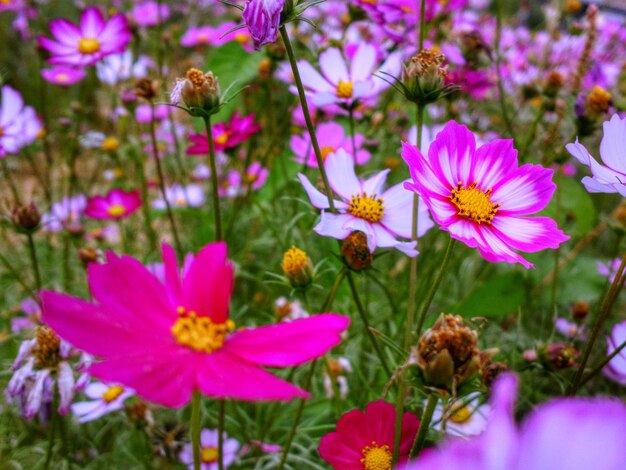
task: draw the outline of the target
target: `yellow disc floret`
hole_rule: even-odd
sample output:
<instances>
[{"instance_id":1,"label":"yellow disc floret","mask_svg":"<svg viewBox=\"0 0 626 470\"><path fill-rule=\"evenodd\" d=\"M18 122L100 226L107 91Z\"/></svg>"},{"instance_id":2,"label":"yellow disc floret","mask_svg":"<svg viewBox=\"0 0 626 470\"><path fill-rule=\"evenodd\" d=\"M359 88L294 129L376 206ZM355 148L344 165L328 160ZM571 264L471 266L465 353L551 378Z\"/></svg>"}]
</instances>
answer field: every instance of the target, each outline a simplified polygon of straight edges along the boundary
<instances>
[{"instance_id":1,"label":"yellow disc floret","mask_svg":"<svg viewBox=\"0 0 626 470\"><path fill-rule=\"evenodd\" d=\"M463 406L457 403L452 406L450 417L450 420L456 423L466 423L471 418L472 414L472 410L467 406Z\"/></svg>"},{"instance_id":2,"label":"yellow disc floret","mask_svg":"<svg viewBox=\"0 0 626 470\"><path fill-rule=\"evenodd\" d=\"M198 317L194 311L187 312L183 307L178 307L177 311L180 316L172 327L171 330L177 342L192 349L203 352L210 353L220 349L224 344L226 337L235 327L235 323L231 320L221 323L215 323L207 316Z\"/></svg>"},{"instance_id":3,"label":"yellow disc floret","mask_svg":"<svg viewBox=\"0 0 626 470\"><path fill-rule=\"evenodd\" d=\"M495 204L490 200L492 189L488 189L486 192L477 188L477 181L466 187L463 186L462 182L458 182L457 186L453 189L449 197L458 209L457 215L473 220L478 223L483 223L490 224L498 210L501 204Z\"/></svg>"},{"instance_id":4,"label":"yellow disc floret","mask_svg":"<svg viewBox=\"0 0 626 470\"><path fill-rule=\"evenodd\" d=\"M126 212L126 207L120 204L113 204L107 208L107 214L111 217L119 217L125 214Z\"/></svg>"},{"instance_id":5,"label":"yellow disc floret","mask_svg":"<svg viewBox=\"0 0 626 470\"><path fill-rule=\"evenodd\" d=\"M218 449L214 447L205 447L201 449L201 459L203 463L212 463L217 461L218 457Z\"/></svg>"},{"instance_id":6,"label":"yellow disc floret","mask_svg":"<svg viewBox=\"0 0 626 470\"><path fill-rule=\"evenodd\" d=\"M374 440L371 445L364 448L361 452L363 457L360 461L363 466L364 470L391 470L392 455L388 445L378 446Z\"/></svg>"},{"instance_id":7,"label":"yellow disc floret","mask_svg":"<svg viewBox=\"0 0 626 470\"><path fill-rule=\"evenodd\" d=\"M343 98L348 99L352 97L353 93L353 83L350 81L340 81L336 88L336 96L339 98Z\"/></svg>"},{"instance_id":8,"label":"yellow disc floret","mask_svg":"<svg viewBox=\"0 0 626 470\"><path fill-rule=\"evenodd\" d=\"M366 192L361 195L354 195L351 199L348 210L349 213L355 216L374 223L378 222L382 219L384 212L383 200L381 198L377 198L376 195L368 196Z\"/></svg>"},{"instance_id":9,"label":"yellow disc floret","mask_svg":"<svg viewBox=\"0 0 626 470\"><path fill-rule=\"evenodd\" d=\"M94 38L80 38L78 45L78 49L81 54L92 54L98 52L100 49L100 44L98 40Z\"/></svg>"},{"instance_id":10,"label":"yellow disc floret","mask_svg":"<svg viewBox=\"0 0 626 470\"><path fill-rule=\"evenodd\" d=\"M107 403L110 403L116 399L123 393L124 389L122 386L118 385L114 385L110 387L109 387L106 392L102 395L102 400Z\"/></svg>"}]
</instances>

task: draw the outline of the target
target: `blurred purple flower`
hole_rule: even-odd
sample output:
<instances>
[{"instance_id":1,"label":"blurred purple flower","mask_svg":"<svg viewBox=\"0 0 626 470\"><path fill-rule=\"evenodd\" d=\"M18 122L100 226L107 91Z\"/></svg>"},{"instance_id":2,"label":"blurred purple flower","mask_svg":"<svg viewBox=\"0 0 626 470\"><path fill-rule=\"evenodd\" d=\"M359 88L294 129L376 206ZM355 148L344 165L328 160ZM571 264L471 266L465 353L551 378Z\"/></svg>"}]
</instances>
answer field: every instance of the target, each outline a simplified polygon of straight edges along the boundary
<instances>
[{"instance_id":1,"label":"blurred purple flower","mask_svg":"<svg viewBox=\"0 0 626 470\"><path fill-rule=\"evenodd\" d=\"M255 49L259 50L262 45L272 43L276 41L280 24L280 17L286 0L247 0L242 16L245 24L249 29L253 39Z\"/></svg>"}]
</instances>

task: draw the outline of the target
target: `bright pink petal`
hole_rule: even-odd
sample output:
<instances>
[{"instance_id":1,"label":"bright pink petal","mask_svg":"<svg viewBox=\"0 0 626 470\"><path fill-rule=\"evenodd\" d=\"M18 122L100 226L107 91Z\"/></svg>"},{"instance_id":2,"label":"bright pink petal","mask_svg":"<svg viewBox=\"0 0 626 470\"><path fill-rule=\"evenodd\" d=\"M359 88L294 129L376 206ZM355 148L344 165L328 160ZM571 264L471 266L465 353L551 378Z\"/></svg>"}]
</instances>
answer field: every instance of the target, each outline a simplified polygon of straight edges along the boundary
<instances>
[{"instance_id":1,"label":"bright pink petal","mask_svg":"<svg viewBox=\"0 0 626 470\"><path fill-rule=\"evenodd\" d=\"M499 139L483 145L477 149L474 158L473 170L466 184L471 184L476 181L479 187L487 190L494 187L502 181L503 177L507 176L511 172L517 170L518 163L517 158L517 151L513 146L513 139L503 140Z\"/></svg>"},{"instance_id":2,"label":"bright pink petal","mask_svg":"<svg viewBox=\"0 0 626 470\"><path fill-rule=\"evenodd\" d=\"M59 42L67 46L71 46L74 51L76 49L78 42L81 38L80 30L71 22L65 19L56 19L49 23L50 32Z\"/></svg>"},{"instance_id":3,"label":"bright pink petal","mask_svg":"<svg viewBox=\"0 0 626 470\"><path fill-rule=\"evenodd\" d=\"M473 168L474 156L476 149L476 145L473 133L468 130L466 126L460 125L453 121L449 121L444 128L436 137L434 142L430 145L428 153L428 159L431 167L434 171L439 179L446 182L452 187L456 186L458 182L462 182L466 186L474 182L470 180Z\"/></svg>"},{"instance_id":4,"label":"bright pink petal","mask_svg":"<svg viewBox=\"0 0 626 470\"><path fill-rule=\"evenodd\" d=\"M557 186L551 181L554 171L543 167L539 165L525 164L504 176L493 188L491 202L502 204L498 212L509 214L533 214L545 208L550 201Z\"/></svg>"},{"instance_id":5,"label":"bright pink petal","mask_svg":"<svg viewBox=\"0 0 626 470\"><path fill-rule=\"evenodd\" d=\"M555 249L559 247L561 243L566 241L570 238L559 229L555 221L546 217L527 217L529 218L516 217L496 216L492 222L492 226L497 236L503 240L510 246L518 250L525 252L537 252L548 248Z\"/></svg>"},{"instance_id":6,"label":"bright pink petal","mask_svg":"<svg viewBox=\"0 0 626 470\"><path fill-rule=\"evenodd\" d=\"M447 199L451 193L451 189L457 184L451 185L445 181L441 181L437 176L427 160L420 151L416 147L405 142L402 142L402 151L401 155L409 167L414 184L418 187L416 189L419 193L422 188L443 199Z\"/></svg>"},{"instance_id":7,"label":"bright pink petal","mask_svg":"<svg viewBox=\"0 0 626 470\"><path fill-rule=\"evenodd\" d=\"M183 302L182 286L180 272L177 261L176 254L171 246L163 242L162 247L162 254L164 270L165 285L169 299L171 304L177 306L182 306Z\"/></svg>"},{"instance_id":8,"label":"bright pink petal","mask_svg":"<svg viewBox=\"0 0 626 470\"><path fill-rule=\"evenodd\" d=\"M234 354L251 363L273 367L287 367L299 365L324 354L341 342L340 334L348 328L350 321L348 317L332 314L320 314L308 318L251 329L245 329L237 331L230 336L225 347L230 353Z\"/></svg>"},{"instance_id":9,"label":"bright pink petal","mask_svg":"<svg viewBox=\"0 0 626 470\"><path fill-rule=\"evenodd\" d=\"M105 24L103 16L99 9L95 7L90 7L85 10L81 16L80 25L81 33L83 38L97 38L102 30Z\"/></svg>"}]
</instances>

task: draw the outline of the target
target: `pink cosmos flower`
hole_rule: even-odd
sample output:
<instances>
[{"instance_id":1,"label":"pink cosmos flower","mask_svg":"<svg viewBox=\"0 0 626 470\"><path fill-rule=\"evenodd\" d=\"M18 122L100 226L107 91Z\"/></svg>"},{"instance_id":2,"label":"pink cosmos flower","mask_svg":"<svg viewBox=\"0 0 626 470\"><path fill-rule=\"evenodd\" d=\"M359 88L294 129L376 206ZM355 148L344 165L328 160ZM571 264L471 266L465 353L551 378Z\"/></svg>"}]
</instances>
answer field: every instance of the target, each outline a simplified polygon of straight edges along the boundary
<instances>
[{"instance_id":1,"label":"pink cosmos flower","mask_svg":"<svg viewBox=\"0 0 626 470\"><path fill-rule=\"evenodd\" d=\"M104 220L115 220L125 218L131 215L141 207L142 201L139 191L126 191L119 189L113 189L104 196L99 195L91 197L88 202L84 212L87 217Z\"/></svg>"},{"instance_id":2,"label":"pink cosmos flower","mask_svg":"<svg viewBox=\"0 0 626 470\"><path fill-rule=\"evenodd\" d=\"M6 85L1 87L0 116L0 159L8 154L15 154L23 147L30 144L35 140L42 129L42 125L33 108L29 106L25 106L22 97L19 92Z\"/></svg>"},{"instance_id":3,"label":"pink cosmos flower","mask_svg":"<svg viewBox=\"0 0 626 470\"><path fill-rule=\"evenodd\" d=\"M168 5L163 3L152 1L143 1L143 2L136 3L131 12L131 16L136 23L141 26L154 26L164 22L170 15L170 11Z\"/></svg>"},{"instance_id":4,"label":"pink cosmos flower","mask_svg":"<svg viewBox=\"0 0 626 470\"><path fill-rule=\"evenodd\" d=\"M323 158L341 148L351 154L353 153L351 137L346 135L342 126L334 122L317 125L317 133L321 152ZM295 155L294 161L306 165L310 167L317 168L317 161L310 140L310 136L307 132L300 136L294 135L291 139L291 149ZM355 164L361 165L367 162L371 157L371 153L362 148L365 139L363 135L359 134L355 134L356 155Z\"/></svg>"},{"instance_id":5,"label":"pink cosmos flower","mask_svg":"<svg viewBox=\"0 0 626 470\"><path fill-rule=\"evenodd\" d=\"M609 121L603 123L604 135L600 145L600 155L604 165L599 164L596 160L577 139L575 143L566 145L568 152L584 165L589 166L593 177L584 177L582 181L587 191L594 193L600 192L607 193L619 193L626 198L626 155L623 151L626 147L626 118L622 119L615 113Z\"/></svg>"},{"instance_id":6,"label":"pink cosmos flower","mask_svg":"<svg viewBox=\"0 0 626 470\"><path fill-rule=\"evenodd\" d=\"M338 214L322 211L320 223L313 229L320 235L340 239L344 239L354 231L360 231L366 234L369 249L373 252L376 247L393 247L412 257L418 254L415 241L407 242L398 241L397 238L411 239L411 218L413 195L403 187L403 183L399 183L383 192L383 188L389 169L377 173L366 180L357 179L354 169L354 159L340 148L336 153L328 155L324 163L331 189L342 199L334 201L335 206L338 210ZM327 197L315 188L303 174L299 173L298 176L314 207L321 209L329 209ZM418 237L420 237L434 225L428 215L428 211L424 204L419 203Z\"/></svg>"},{"instance_id":7,"label":"pink cosmos flower","mask_svg":"<svg viewBox=\"0 0 626 470\"><path fill-rule=\"evenodd\" d=\"M232 22L226 22L215 28L210 26L191 27L181 38L181 45L185 47L190 47L206 45L219 46L228 42L235 41L242 45L247 51L252 51L252 38L248 30L244 29L240 29L227 34L226 33L237 25Z\"/></svg>"},{"instance_id":8,"label":"pink cosmos flower","mask_svg":"<svg viewBox=\"0 0 626 470\"><path fill-rule=\"evenodd\" d=\"M219 434L218 430L203 429L200 435L201 457L201 470L219 470L218 457L218 446ZM222 463L225 470L234 462L237 457L237 453L242 445L234 438L229 438L225 432L223 435L223 456ZM190 470L194 470L193 451L192 444L186 444L183 448L179 455L180 461L187 466Z\"/></svg>"},{"instance_id":9,"label":"pink cosmos flower","mask_svg":"<svg viewBox=\"0 0 626 470\"><path fill-rule=\"evenodd\" d=\"M44 231L57 232L66 229L72 231L78 231L82 230L82 219L87 202L86 196L80 194L70 197L66 197L58 202L52 204L49 212L42 215L42 220L41 224Z\"/></svg>"},{"instance_id":10,"label":"pink cosmos flower","mask_svg":"<svg viewBox=\"0 0 626 470\"><path fill-rule=\"evenodd\" d=\"M249 185L252 190L258 190L264 186L269 174L269 170L265 168L258 162L254 162L246 169L245 176L245 182L246 186Z\"/></svg>"},{"instance_id":11,"label":"pink cosmos flower","mask_svg":"<svg viewBox=\"0 0 626 470\"><path fill-rule=\"evenodd\" d=\"M325 460L336 470L364 470L391 469L391 465L395 431L394 428L396 413L394 406L381 400L367 404L365 412L356 409L344 414L337 423L336 430L322 437L319 448L320 455ZM415 415L408 412L403 414L400 447L400 463L406 462L419 426L419 421Z\"/></svg>"},{"instance_id":12,"label":"pink cosmos flower","mask_svg":"<svg viewBox=\"0 0 626 470\"><path fill-rule=\"evenodd\" d=\"M316 71L311 64L305 61L298 62L299 69L303 84L314 105L320 107L335 104L348 108L352 108L359 102L375 99L381 92L391 85L373 75L376 70L383 71L393 76L399 76L401 65L400 56L396 53L390 54L382 66L378 68L381 52L375 45L364 42L360 42L356 47L350 49L350 67L339 48L330 48L320 54L319 63L322 74Z\"/></svg>"},{"instance_id":13,"label":"pink cosmos flower","mask_svg":"<svg viewBox=\"0 0 626 470\"><path fill-rule=\"evenodd\" d=\"M457 439L447 441L438 449L422 453L417 460L407 465L403 470L429 470L433 469L462 470L584 470L590 469L617 470L624 468L624 447L626 443L626 406L621 401L602 398L557 398L536 407L523 421L521 427L515 424L513 416L518 379L512 374L504 374L494 383L491 402L492 409L486 430L479 436L466 441Z\"/></svg>"},{"instance_id":14,"label":"pink cosmos flower","mask_svg":"<svg viewBox=\"0 0 626 470\"><path fill-rule=\"evenodd\" d=\"M250 31L254 43L254 47L257 51L263 45L275 42L277 38L280 24L280 18L285 0L246 0L246 3L242 15L245 24Z\"/></svg>"},{"instance_id":15,"label":"pink cosmos flower","mask_svg":"<svg viewBox=\"0 0 626 470\"><path fill-rule=\"evenodd\" d=\"M107 264L91 264L88 269L88 280L94 302L88 302L65 294L49 291L42 291L43 321L78 348L102 359L88 368L90 374L106 382L121 384L134 390L144 399L169 407L180 408L189 402L195 389L210 397L246 400L283 400L310 396L307 392L266 372L262 367L292 367L321 356L341 341L340 335L349 325L349 318L335 314L322 314L299 321L233 331L235 324L228 318L229 302L233 287L233 266L227 261L227 244L220 242L207 245L197 254L186 274L182 277L173 248L163 244L163 260L165 267L165 283L161 282L134 258L107 253Z\"/></svg>"},{"instance_id":16,"label":"pink cosmos flower","mask_svg":"<svg viewBox=\"0 0 626 470\"><path fill-rule=\"evenodd\" d=\"M598 273L603 276L608 278L611 283L613 282L618 271L621 263L621 258L615 258L607 262L606 264L597 260Z\"/></svg>"},{"instance_id":17,"label":"pink cosmos flower","mask_svg":"<svg viewBox=\"0 0 626 470\"><path fill-rule=\"evenodd\" d=\"M626 350L622 349L605 367L603 370L604 375L622 386L626 386ZM612 354L616 349L626 341L626 321L622 321L614 326L612 330L611 335L607 337L607 356Z\"/></svg>"},{"instance_id":18,"label":"pink cosmos flower","mask_svg":"<svg viewBox=\"0 0 626 470\"><path fill-rule=\"evenodd\" d=\"M226 149L235 147L243 142L247 140L261 129L260 125L254 123L255 115L251 114L244 117L235 112L228 123L222 122L212 126L212 135L216 152L220 152ZM189 140L194 144L187 149L187 155L208 155L209 152L208 141L205 134L194 134L189 136Z\"/></svg>"},{"instance_id":19,"label":"pink cosmos flower","mask_svg":"<svg viewBox=\"0 0 626 470\"><path fill-rule=\"evenodd\" d=\"M98 8L90 7L83 12L78 26L65 19L57 19L50 22L50 31L57 41L41 36L39 38L39 44L51 53L50 63L59 65L80 66L93 65L107 55L123 52L130 41L132 36L127 24L125 16L119 13L111 16L107 22Z\"/></svg>"},{"instance_id":20,"label":"pink cosmos flower","mask_svg":"<svg viewBox=\"0 0 626 470\"><path fill-rule=\"evenodd\" d=\"M149 123L152 119L152 113L150 105L146 104L142 104L137 106L135 110L135 119L140 123ZM171 107L167 105L164 104L160 105L156 105L154 111L154 117L155 121L161 121L167 118L171 112Z\"/></svg>"},{"instance_id":21,"label":"pink cosmos flower","mask_svg":"<svg viewBox=\"0 0 626 470\"><path fill-rule=\"evenodd\" d=\"M528 268L534 266L514 251L535 252L548 248L556 248L563 242L569 239L549 217L526 217L543 209L548 203L556 187L552 180L553 171L537 165L528 164L518 167L517 154L512 140L495 140L476 149L475 137L466 127L450 121L429 147L428 156L424 156L415 146L403 142L402 156L409 166L413 181L405 184L406 188L416 192L423 198L436 222L454 238L478 250L485 259L491 262L519 263Z\"/></svg>"},{"instance_id":22,"label":"pink cosmos flower","mask_svg":"<svg viewBox=\"0 0 626 470\"><path fill-rule=\"evenodd\" d=\"M45 80L56 85L63 86L70 86L82 80L86 75L85 69L60 66L56 66L49 69L42 69L41 74Z\"/></svg>"}]
</instances>

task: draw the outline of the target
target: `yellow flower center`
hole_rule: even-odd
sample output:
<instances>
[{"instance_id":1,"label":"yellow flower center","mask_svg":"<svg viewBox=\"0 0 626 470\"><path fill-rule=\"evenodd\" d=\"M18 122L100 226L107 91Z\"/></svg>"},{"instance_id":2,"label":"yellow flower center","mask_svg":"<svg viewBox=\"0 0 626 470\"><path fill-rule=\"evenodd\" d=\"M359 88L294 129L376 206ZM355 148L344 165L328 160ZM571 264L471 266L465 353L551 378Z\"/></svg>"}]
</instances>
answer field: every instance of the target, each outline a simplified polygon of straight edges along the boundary
<instances>
[{"instance_id":1,"label":"yellow flower center","mask_svg":"<svg viewBox=\"0 0 626 470\"><path fill-rule=\"evenodd\" d=\"M187 202L186 198L185 198L181 196L181 197L176 198L174 202L176 207L185 207L187 206Z\"/></svg>"},{"instance_id":2,"label":"yellow flower center","mask_svg":"<svg viewBox=\"0 0 626 470\"><path fill-rule=\"evenodd\" d=\"M236 41L241 44L245 44L248 40L248 38L246 34L242 33L239 33L234 36L235 41Z\"/></svg>"},{"instance_id":3,"label":"yellow flower center","mask_svg":"<svg viewBox=\"0 0 626 470\"><path fill-rule=\"evenodd\" d=\"M55 77L57 81L63 83L68 81L70 76L65 73L57 73Z\"/></svg>"},{"instance_id":4,"label":"yellow flower center","mask_svg":"<svg viewBox=\"0 0 626 470\"><path fill-rule=\"evenodd\" d=\"M118 385L114 385L110 387L109 387L106 392L102 395L102 400L107 403L110 403L116 399L123 393L124 389L122 386Z\"/></svg>"},{"instance_id":5,"label":"yellow flower center","mask_svg":"<svg viewBox=\"0 0 626 470\"><path fill-rule=\"evenodd\" d=\"M101 147L104 151L111 152L116 151L119 147L119 142L117 138L110 136L112 137L109 137L105 138L101 145Z\"/></svg>"},{"instance_id":6,"label":"yellow flower center","mask_svg":"<svg viewBox=\"0 0 626 470\"><path fill-rule=\"evenodd\" d=\"M471 409L467 406L463 406L459 403L455 403L452 407L451 411L450 420L455 423L466 423L471 418L472 414Z\"/></svg>"},{"instance_id":7,"label":"yellow flower center","mask_svg":"<svg viewBox=\"0 0 626 470\"><path fill-rule=\"evenodd\" d=\"M37 367L44 368L56 368L61 360L60 353L60 338L55 334L53 330L46 326L42 326L37 329L35 336L36 338L36 347L34 350L34 354L37 360Z\"/></svg>"},{"instance_id":8,"label":"yellow flower center","mask_svg":"<svg viewBox=\"0 0 626 470\"><path fill-rule=\"evenodd\" d=\"M334 147L330 146L325 146L320 149L321 153L322 159L325 160L327 156L331 153L335 152L336 150Z\"/></svg>"},{"instance_id":9,"label":"yellow flower center","mask_svg":"<svg viewBox=\"0 0 626 470\"><path fill-rule=\"evenodd\" d=\"M114 205L109 206L107 210L107 214L112 217L119 217L125 214L126 212L126 207L122 205L118 204L114 204Z\"/></svg>"},{"instance_id":10,"label":"yellow flower center","mask_svg":"<svg viewBox=\"0 0 626 470\"><path fill-rule=\"evenodd\" d=\"M214 447L205 447L201 449L201 459L203 463L212 463L217 461L218 457L218 449Z\"/></svg>"},{"instance_id":11,"label":"yellow flower center","mask_svg":"<svg viewBox=\"0 0 626 470\"><path fill-rule=\"evenodd\" d=\"M208 44L210 42L210 38L205 34L200 34L199 36L198 34L197 41L200 43Z\"/></svg>"},{"instance_id":12,"label":"yellow flower center","mask_svg":"<svg viewBox=\"0 0 626 470\"><path fill-rule=\"evenodd\" d=\"M228 141L229 135L230 137L230 132L227 131L220 134L214 139L217 144L221 145L225 145Z\"/></svg>"},{"instance_id":13,"label":"yellow flower center","mask_svg":"<svg viewBox=\"0 0 626 470\"><path fill-rule=\"evenodd\" d=\"M100 49L100 44L98 40L94 38L81 38L78 45L78 49L81 54L92 54L98 52Z\"/></svg>"},{"instance_id":14,"label":"yellow flower center","mask_svg":"<svg viewBox=\"0 0 626 470\"><path fill-rule=\"evenodd\" d=\"M223 346L226 336L234 329L235 324L231 319L223 323L215 323L208 317L198 317L194 311L187 312L184 307L179 306L177 311L180 316L172 327L171 330L177 342L182 345L186 346L197 351L211 353L219 349Z\"/></svg>"},{"instance_id":15,"label":"yellow flower center","mask_svg":"<svg viewBox=\"0 0 626 470\"><path fill-rule=\"evenodd\" d=\"M352 97L353 91L353 83L350 81L340 81L337 86L336 91L336 96L339 98L345 98L347 99Z\"/></svg>"},{"instance_id":16,"label":"yellow flower center","mask_svg":"<svg viewBox=\"0 0 626 470\"><path fill-rule=\"evenodd\" d=\"M361 196L357 195L353 196L349 205L348 212L356 217L358 217L374 223L378 222L382 219L384 212L383 200L381 198L377 198L376 195L368 196L366 192Z\"/></svg>"},{"instance_id":17,"label":"yellow flower center","mask_svg":"<svg viewBox=\"0 0 626 470\"><path fill-rule=\"evenodd\" d=\"M361 452L363 457L360 461L363 466L364 470L391 470L392 454L388 445L383 445L380 448L374 440L370 446L366 446Z\"/></svg>"},{"instance_id":18,"label":"yellow flower center","mask_svg":"<svg viewBox=\"0 0 626 470\"><path fill-rule=\"evenodd\" d=\"M301 273L307 266L309 262L309 259L306 253L293 245L290 249L285 252L283 256L282 267L285 275L289 276L293 276Z\"/></svg>"},{"instance_id":19,"label":"yellow flower center","mask_svg":"<svg viewBox=\"0 0 626 470\"><path fill-rule=\"evenodd\" d=\"M501 204L495 204L490 200L492 189L490 188L485 192L476 188L477 182L472 183L467 188L463 186L462 182L458 182L457 186L453 189L449 198L455 204L458 209L457 215L471 219L478 223L486 223L490 225Z\"/></svg>"}]
</instances>

